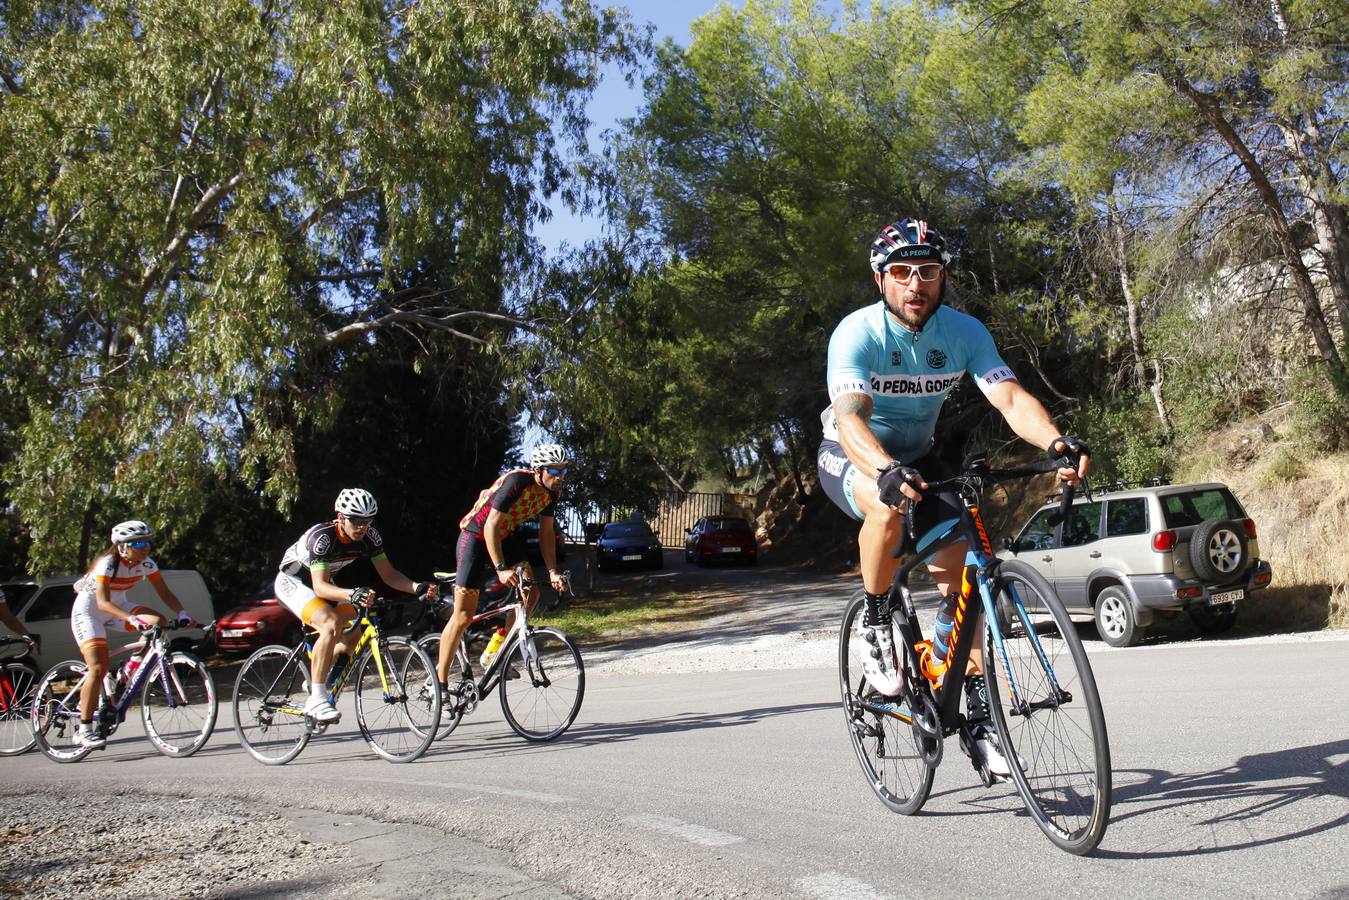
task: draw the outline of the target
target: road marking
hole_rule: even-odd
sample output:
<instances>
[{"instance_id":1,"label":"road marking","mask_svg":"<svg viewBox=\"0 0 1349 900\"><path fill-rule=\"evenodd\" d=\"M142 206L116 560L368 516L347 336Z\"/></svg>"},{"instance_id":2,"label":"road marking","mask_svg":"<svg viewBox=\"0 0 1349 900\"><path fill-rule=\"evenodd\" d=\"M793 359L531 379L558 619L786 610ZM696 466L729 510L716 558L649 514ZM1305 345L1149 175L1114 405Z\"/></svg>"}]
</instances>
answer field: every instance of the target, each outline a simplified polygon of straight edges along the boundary
<instances>
[{"instance_id":1,"label":"road marking","mask_svg":"<svg viewBox=\"0 0 1349 900\"><path fill-rule=\"evenodd\" d=\"M577 803L577 798L540 792L490 786L479 783L466 783L444 782L412 779L406 780L383 778L361 778L363 782L381 783L403 787L410 786L422 786L430 788L455 790L472 793L497 795L550 804Z\"/></svg>"},{"instance_id":2,"label":"road marking","mask_svg":"<svg viewBox=\"0 0 1349 900\"><path fill-rule=\"evenodd\" d=\"M883 895L866 883L835 872L829 872L800 879L794 885L804 893L820 900L882 900Z\"/></svg>"},{"instance_id":3,"label":"road marking","mask_svg":"<svg viewBox=\"0 0 1349 900\"><path fill-rule=\"evenodd\" d=\"M672 818L652 815L643 815L625 818L626 823L640 825L700 846L719 847L744 842L744 837L719 831Z\"/></svg>"}]
</instances>

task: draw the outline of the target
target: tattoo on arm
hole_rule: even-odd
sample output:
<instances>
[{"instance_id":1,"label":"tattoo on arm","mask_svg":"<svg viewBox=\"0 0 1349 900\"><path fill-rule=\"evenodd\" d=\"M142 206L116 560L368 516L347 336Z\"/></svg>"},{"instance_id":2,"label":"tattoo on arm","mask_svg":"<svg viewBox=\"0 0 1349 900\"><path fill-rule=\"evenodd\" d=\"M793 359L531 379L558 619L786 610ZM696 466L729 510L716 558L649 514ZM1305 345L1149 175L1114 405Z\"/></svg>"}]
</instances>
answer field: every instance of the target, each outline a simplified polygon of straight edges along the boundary
<instances>
[{"instance_id":1,"label":"tattoo on arm","mask_svg":"<svg viewBox=\"0 0 1349 900\"><path fill-rule=\"evenodd\" d=\"M835 413L837 416L856 415L865 420L870 418L873 407L873 402L871 397L864 394L849 393L839 396L834 402Z\"/></svg>"}]
</instances>

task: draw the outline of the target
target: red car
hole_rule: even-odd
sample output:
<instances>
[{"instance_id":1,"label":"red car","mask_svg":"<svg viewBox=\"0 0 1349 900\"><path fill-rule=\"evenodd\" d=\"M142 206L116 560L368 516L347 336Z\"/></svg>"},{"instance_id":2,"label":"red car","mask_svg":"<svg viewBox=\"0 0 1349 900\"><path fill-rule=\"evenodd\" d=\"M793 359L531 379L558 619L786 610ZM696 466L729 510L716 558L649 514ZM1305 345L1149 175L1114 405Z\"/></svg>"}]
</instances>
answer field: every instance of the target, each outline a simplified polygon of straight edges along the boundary
<instances>
[{"instance_id":1,"label":"red car","mask_svg":"<svg viewBox=\"0 0 1349 900\"><path fill-rule=\"evenodd\" d=\"M701 565L718 561L742 561L752 565L757 562L757 544L754 532L746 518L729 516L708 516L699 519L692 528L686 530L685 559L689 562Z\"/></svg>"},{"instance_id":2,"label":"red car","mask_svg":"<svg viewBox=\"0 0 1349 900\"><path fill-rule=\"evenodd\" d=\"M269 644L295 645L301 637L301 625L298 618L272 596L259 595L247 600L218 617L215 629L216 644L221 651L231 653L247 653Z\"/></svg>"}]
</instances>

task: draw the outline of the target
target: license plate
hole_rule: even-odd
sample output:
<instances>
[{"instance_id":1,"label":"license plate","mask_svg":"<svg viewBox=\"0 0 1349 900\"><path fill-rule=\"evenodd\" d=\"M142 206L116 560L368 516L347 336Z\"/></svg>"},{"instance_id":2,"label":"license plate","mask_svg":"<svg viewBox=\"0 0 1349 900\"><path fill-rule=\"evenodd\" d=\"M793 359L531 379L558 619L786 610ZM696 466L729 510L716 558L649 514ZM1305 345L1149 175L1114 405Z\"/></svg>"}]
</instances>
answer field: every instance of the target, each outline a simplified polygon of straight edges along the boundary
<instances>
[{"instance_id":1,"label":"license plate","mask_svg":"<svg viewBox=\"0 0 1349 900\"><path fill-rule=\"evenodd\" d=\"M1233 604L1240 600L1244 597L1244 590L1233 590L1211 595L1208 601L1209 606L1216 606Z\"/></svg>"},{"instance_id":2,"label":"license plate","mask_svg":"<svg viewBox=\"0 0 1349 900\"><path fill-rule=\"evenodd\" d=\"M633 554L631 555L626 555L622 556L622 561L638 561L643 558L641 554Z\"/></svg>"},{"instance_id":3,"label":"license plate","mask_svg":"<svg viewBox=\"0 0 1349 900\"><path fill-rule=\"evenodd\" d=\"M721 548L721 553L737 553L741 551L741 548L737 547L730 546Z\"/></svg>"},{"instance_id":4,"label":"license plate","mask_svg":"<svg viewBox=\"0 0 1349 900\"><path fill-rule=\"evenodd\" d=\"M221 633L222 637L227 638L236 638L244 636L246 632L245 629L224 629Z\"/></svg>"}]
</instances>

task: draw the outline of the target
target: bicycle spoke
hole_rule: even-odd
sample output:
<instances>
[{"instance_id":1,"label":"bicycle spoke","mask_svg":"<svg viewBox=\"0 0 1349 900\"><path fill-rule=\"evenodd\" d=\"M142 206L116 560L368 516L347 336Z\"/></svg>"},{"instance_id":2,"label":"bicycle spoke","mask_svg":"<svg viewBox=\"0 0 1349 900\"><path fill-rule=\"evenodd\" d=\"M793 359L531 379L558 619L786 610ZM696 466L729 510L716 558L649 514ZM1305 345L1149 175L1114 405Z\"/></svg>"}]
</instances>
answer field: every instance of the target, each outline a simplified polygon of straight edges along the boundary
<instances>
[{"instance_id":1,"label":"bicycle spoke","mask_svg":"<svg viewBox=\"0 0 1349 900\"><path fill-rule=\"evenodd\" d=\"M157 661L144 684L142 700L142 717L148 736L158 751L168 756L183 757L193 754L205 744L214 729L217 713L216 691L213 676L202 661L187 653L173 653L163 664L162 671Z\"/></svg>"},{"instance_id":2,"label":"bicycle spoke","mask_svg":"<svg viewBox=\"0 0 1349 900\"><path fill-rule=\"evenodd\" d=\"M37 743L48 757L59 762L76 762L91 752L82 746L79 737L79 697L86 671L84 663L70 661L58 664L46 673L40 681L35 695L32 721Z\"/></svg>"},{"instance_id":3,"label":"bicycle spoke","mask_svg":"<svg viewBox=\"0 0 1349 900\"><path fill-rule=\"evenodd\" d=\"M18 755L32 748L36 742L31 723L32 707L38 684L39 677L26 666L16 662L5 663L0 672L0 755Z\"/></svg>"},{"instance_id":4,"label":"bicycle spoke","mask_svg":"<svg viewBox=\"0 0 1349 900\"><path fill-rule=\"evenodd\" d=\"M277 765L289 762L302 751L310 736L310 728L302 713L308 694L308 662L302 653L293 660L291 648L269 646L256 651L243 665L236 680L233 699L234 726L241 744L253 757L264 764Z\"/></svg>"},{"instance_id":5,"label":"bicycle spoke","mask_svg":"<svg viewBox=\"0 0 1349 900\"><path fill-rule=\"evenodd\" d=\"M357 719L363 736L378 755L392 762L409 762L421 756L434 738L439 724L440 702L434 665L422 647L401 638L389 638L382 647L378 645L363 654L358 666L354 690Z\"/></svg>"},{"instance_id":6,"label":"bicycle spoke","mask_svg":"<svg viewBox=\"0 0 1349 900\"><path fill-rule=\"evenodd\" d=\"M996 606L1011 619L1000 647L995 643L992 627L986 629L984 653L991 707L1016 784L1036 822L1052 841L1069 852L1088 853L1097 846L1104 832L1110 807L1111 774L1104 718L1087 657L1068 614L1048 583L1030 568L1008 561L998 571Z\"/></svg>"},{"instance_id":7,"label":"bicycle spoke","mask_svg":"<svg viewBox=\"0 0 1349 900\"><path fill-rule=\"evenodd\" d=\"M507 722L516 733L530 741L544 741L556 738L569 728L579 711L584 697L585 683L584 667L579 651L566 635L555 629L534 629L533 633L512 644L500 675L500 699Z\"/></svg>"},{"instance_id":8,"label":"bicycle spoke","mask_svg":"<svg viewBox=\"0 0 1349 900\"><path fill-rule=\"evenodd\" d=\"M936 768L926 763L921 742L935 740L924 736L918 726L902 717L898 709L912 717L906 700L882 697L870 691L862 673L862 660L867 648L857 633L857 622L861 614L863 599L859 592L845 613L840 634L839 676L846 727L858 760L872 790L887 807L902 814L912 814L921 809L931 790Z\"/></svg>"}]
</instances>

